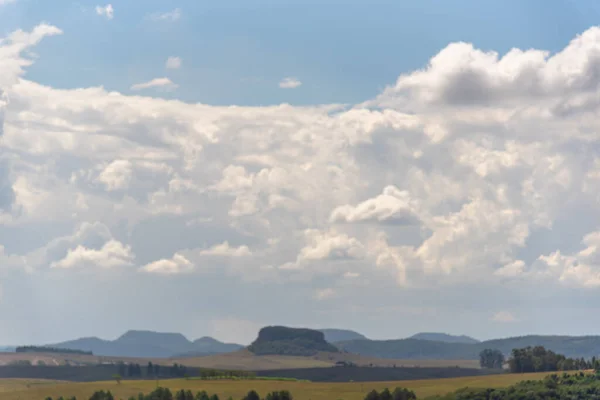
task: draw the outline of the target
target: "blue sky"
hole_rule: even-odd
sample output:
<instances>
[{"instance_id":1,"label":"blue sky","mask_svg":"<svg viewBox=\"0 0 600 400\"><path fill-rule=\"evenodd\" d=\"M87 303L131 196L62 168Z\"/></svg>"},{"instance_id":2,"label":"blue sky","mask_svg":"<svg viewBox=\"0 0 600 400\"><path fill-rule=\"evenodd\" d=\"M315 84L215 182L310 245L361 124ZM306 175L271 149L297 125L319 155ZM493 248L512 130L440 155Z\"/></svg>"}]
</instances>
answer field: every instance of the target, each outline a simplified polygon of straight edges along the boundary
<instances>
[{"instance_id":1,"label":"blue sky","mask_svg":"<svg viewBox=\"0 0 600 400\"><path fill-rule=\"evenodd\" d=\"M304 1L300 0L146 1L112 1L116 16L111 20L99 18L94 11L96 1L67 1L21 0L4 7L0 13L0 23L6 33L18 28L28 29L43 21L59 26L65 33L60 41L42 43L36 50L41 60L28 70L28 77L38 82L64 88L103 85L106 89L127 93L131 84L167 74L163 67L167 56L180 56L186 65L182 70L169 72L168 76L181 85L179 91L162 96L217 105L256 105L275 104L356 103L375 96L401 73L424 67L431 56L451 42L462 41L473 43L478 48L504 53L513 47L558 50L598 20L600 5L594 1L551 0L484 2L475 0L441 1ZM147 17L152 14L168 12L178 8L182 11L180 20L156 23ZM298 77L304 84L296 90L280 90L277 84L283 77Z\"/></svg>"},{"instance_id":2,"label":"blue sky","mask_svg":"<svg viewBox=\"0 0 600 400\"><path fill-rule=\"evenodd\" d=\"M357 329L372 338L399 338L421 331L442 331L484 338L532 333L587 334L600 330L600 323L589 317L600 310L600 126L597 121L600 100L600 4L594 1L331 1L270 0L198 1L115 0L101 3L93 1L0 0L0 328L0 344L46 343L81 336L116 337L129 328L179 331L192 338L207 335L247 344L263 324ZM181 61L168 67L169 56Z\"/></svg>"}]
</instances>

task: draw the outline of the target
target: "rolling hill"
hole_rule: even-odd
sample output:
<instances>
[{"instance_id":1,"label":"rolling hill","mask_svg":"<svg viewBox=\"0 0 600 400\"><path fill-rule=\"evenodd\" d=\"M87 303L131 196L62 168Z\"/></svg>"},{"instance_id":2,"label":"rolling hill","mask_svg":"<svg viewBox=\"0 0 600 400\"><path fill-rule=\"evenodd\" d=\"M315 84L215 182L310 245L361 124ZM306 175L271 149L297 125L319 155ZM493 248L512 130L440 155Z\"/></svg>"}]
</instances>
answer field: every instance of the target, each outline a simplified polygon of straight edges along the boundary
<instances>
[{"instance_id":1,"label":"rolling hill","mask_svg":"<svg viewBox=\"0 0 600 400\"><path fill-rule=\"evenodd\" d=\"M409 337L411 339L425 340L442 342L451 343L464 343L471 344L480 343L480 341L471 337L464 335L452 335L444 333L422 332Z\"/></svg>"},{"instance_id":2,"label":"rolling hill","mask_svg":"<svg viewBox=\"0 0 600 400\"><path fill-rule=\"evenodd\" d=\"M363 340L368 338L357 332L351 330L337 329L319 329L325 336L325 340L330 343L334 343L339 342L353 340Z\"/></svg>"},{"instance_id":3,"label":"rolling hill","mask_svg":"<svg viewBox=\"0 0 600 400\"><path fill-rule=\"evenodd\" d=\"M452 343L411 338L396 340L354 340L343 342L337 344L342 350L360 355L383 358L406 359L469 360L478 359L480 351L487 348L497 349L509 356L513 348L521 348L529 346L543 346L548 349L568 357L587 358L600 355L600 336L552 336L530 335L526 336L491 340L475 343Z\"/></svg>"},{"instance_id":4,"label":"rolling hill","mask_svg":"<svg viewBox=\"0 0 600 400\"><path fill-rule=\"evenodd\" d=\"M191 342L183 334L175 333L163 333L148 331L140 331L130 330L114 341L100 339L95 337L82 338L51 345L52 347L92 351L94 355L105 356L137 357L166 358L175 356L219 354L242 349L242 345L224 343L212 338L204 337Z\"/></svg>"}]
</instances>

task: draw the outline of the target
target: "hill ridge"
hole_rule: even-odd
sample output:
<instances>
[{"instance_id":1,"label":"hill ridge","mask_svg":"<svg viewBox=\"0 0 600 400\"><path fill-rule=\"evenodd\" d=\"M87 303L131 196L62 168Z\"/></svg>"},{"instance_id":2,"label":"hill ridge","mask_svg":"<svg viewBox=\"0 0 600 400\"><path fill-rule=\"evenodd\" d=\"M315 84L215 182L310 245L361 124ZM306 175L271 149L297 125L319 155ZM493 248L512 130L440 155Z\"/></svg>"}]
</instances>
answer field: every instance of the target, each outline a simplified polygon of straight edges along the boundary
<instances>
[{"instance_id":1,"label":"hill ridge","mask_svg":"<svg viewBox=\"0 0 600 400\"><path fill-rule=\"evenodd\" d=\"M440 332L420 332L409 337L409 338L423 340L437 341L451 343L479 343L480 341L472 337L465 335L454 335L446 333Z\"/></svg>"},{"instance_id":2,"label":"hill ridge","mask_svg":"<svg viewBox=\"0 0 600 400\"><path fill-rule=\"evenodd\" d=\"M175 356L180 357L188 355L217 354L226 353L242 349L244 346L232 343L225 343L207 336L191 341L181 333L169 332L159 332L148 330L129 330L113 340L107 340L96 337L84 337L49 345L53 347L88 351L92 351L95 355L104 356L139 357L155 357L166 358ZM207 338L213 340L208 342Z\"/></svg>"},{"instance_id":3,"label":"hill ridge","mask_svg":"<svg viewBox=\"0 0 600 400\"><path fill-rule=\"evenodd\" d=\"M457 359L461 360L472 359L478 359L480 351L487 348L498 349L508 356L514 348L521 348L529 346L542 346L557 353L570 357L581 358L587 358L600 355L600 336L594 335L581 336L537 335L526 335L499 339L492 339L475 343L452 343L411 338L383 340L355 340L343 342L337 344L342 350L361 355L384 358L411 359L440 359L444 360Z\"/></svg>"}]
</instances>

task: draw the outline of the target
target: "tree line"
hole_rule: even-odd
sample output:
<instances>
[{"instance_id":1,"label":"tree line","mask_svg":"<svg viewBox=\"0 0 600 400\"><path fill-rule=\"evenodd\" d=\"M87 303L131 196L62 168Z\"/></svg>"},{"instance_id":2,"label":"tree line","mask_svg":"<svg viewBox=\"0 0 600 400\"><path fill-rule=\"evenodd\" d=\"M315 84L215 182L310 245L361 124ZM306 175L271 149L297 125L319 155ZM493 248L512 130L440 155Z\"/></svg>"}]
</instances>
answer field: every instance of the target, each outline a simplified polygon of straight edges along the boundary
<instances>
[{"instance_id":1,"label":"tree line","mask_svg":"<svg viewBox=\"0 0 600 400\"><path fill-rule=\"evenodd\" d=\"M137 396L130 396L128 400L220 400L217 394L210 395L205 391L198 392L194 395L191 390L180 390L174 393L168 388L159 387L148 394L139 393ZM263 399L256 391L252 390L240 400L293 400L291 393L286 390L269 392ZM94 393L88 400L115 400L114 395L109 391L100 390ZM55 400L77 400L75 396L66 398L61 396ZM46 400L53 400L53 397L46 397ZM233 400L231 397L227 400Z\"/></svg>"},{"instance_id":2,"label":"tree line","mask_svg":"<svg viewBox=\"0 0 600 400\"><path fill-rule=\"evenodd\" d=\"M188 367L176 363L171 366L162 366L149 362L145 368L145 373L143 373L142 367L137 363L130 363L126 364L123 362L117 362L117 375L120 379L126 377L131 378L142 377L144 376L148 378L167 377L179 378L188 376Z\"/></svg>"},{"instance_id":3,"label":"tree line","mask_svg":"<svg viewBox=\"0 0 600 400\"><path fill-rule=\"evenodd\" d=\"M365 400L416 400L417 398L414 392L404 388L398 387L392 392L387 388L380 392L373 390L366 395Z\"/></svg>"},{"instance_id":4,"label":"tree line","mask_svg":"<svg viewBox=\"0 0 600 400\"><path fill-rule=\"evenodd\" d=\"M540 372L582 370L591 369L600 369L600 361L593 356L589 361L582 358L568 358L564 355L558 354L541 346L537 346L533 347L529 346L524 348L513 349L510 357L507 362L510 371L514 373ZM483 368L501 369L506 361L502 352L495 349L485 349L480 354L480 366Z\"/></svg>"},{"instance_id":5,"label":"tree line","mask_svg":"<svg viewBox=\"0 0 600 400\"><path fill-rule=\"evenodd\" d=\"M140 378L144 377L149 378L166 378L170 377L175 378L182 378L192 376L197 376L202 379L252 379L256 378L256 373L251 371L219 370L213 369L205 369L189 368L183 365L176 363L170 366L163 366L150 362L143 368L137 363L125 363L121 361L117 363L117 376L120 378Z\"/></svg>"},{"instance_id":6,"label":"tree line","mask_svg":"<svg viewBox=\"0 0 600 400\"><path fill-rule=\"evenodd\" d=\"M72 354L93 355L92 351L86 351L74 349L59 348L40 346L20 346L15 348L15 352L20 353L29 353L33 352L38 353L55 353Z\"/></svg>"}]
</instances>

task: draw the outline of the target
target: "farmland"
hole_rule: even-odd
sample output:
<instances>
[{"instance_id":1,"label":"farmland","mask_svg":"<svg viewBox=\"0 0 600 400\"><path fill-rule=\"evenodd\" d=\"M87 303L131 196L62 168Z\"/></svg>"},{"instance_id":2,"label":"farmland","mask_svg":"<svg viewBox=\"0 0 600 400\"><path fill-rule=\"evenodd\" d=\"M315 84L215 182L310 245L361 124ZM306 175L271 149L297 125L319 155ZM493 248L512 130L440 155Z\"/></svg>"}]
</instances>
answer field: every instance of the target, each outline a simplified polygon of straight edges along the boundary
<instances>
[{"instance_id":1,"label":"farmland","mask_svg":"<svg viewBox=\"0 0 600 400\"><path fill-rule=\"evenodd\" d=\"M74 396L85 400L96 390L110 390L118 398L125 398L143 392L149 392L159 385L173 390L188 389L195 392L203 390L218 394L222 400L231 397L235 400L241 399L251 388L262 394L275 390L289 390L297 400L329 400L333 399L354 400L362 400L367 392L373 389L393 388L399 386L414 390L420 399L433 395L444 394L463 387L505 387L526 379L542 379L548 373L534 373L532 374L507 374L473 377L408 381L327 383L302 382L267 380L255 380L237 381L233 380L207 381L192 379L187 380L183 379L154 381L124 381L119 384L113 381L82 383L69 383L28 380L0 380L0 391L3 400L41 400L49 396Z\"/></svg>"},{"instance_id":2,"label":"farmland","mask_svg":"<svg viewBox=\"0 0 600 400\"><path fill-rule=\"evenodd\" d=\"M322 352L310 357L275 355L257 356L246 350L234 351L236 352L195 357L159 358L109 357L90 355L67 354L29 353L0 353L0 366L26 360L35 365L40 362L46 365L61 365L68 364L94 365L100 363L120 361L138 363L144 365L150 361L155 364L168 365L176 363L192 367L238 370L266 370L329 367L340 361L351 362L358 365L370 365L384 367L398 366L413 367L446 367L479 368L479 360L430 360L386 359L363 356L347 353L326 353Z\"/></svg>"}]
</instances>

